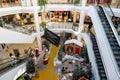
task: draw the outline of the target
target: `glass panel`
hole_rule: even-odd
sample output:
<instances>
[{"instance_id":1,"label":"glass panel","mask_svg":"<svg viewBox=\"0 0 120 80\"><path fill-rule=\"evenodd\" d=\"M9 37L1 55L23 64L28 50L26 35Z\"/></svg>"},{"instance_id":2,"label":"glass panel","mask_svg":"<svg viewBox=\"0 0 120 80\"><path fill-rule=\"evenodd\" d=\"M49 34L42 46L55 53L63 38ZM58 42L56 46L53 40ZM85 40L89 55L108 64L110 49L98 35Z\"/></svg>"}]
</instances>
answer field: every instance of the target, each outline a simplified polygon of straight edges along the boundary
<instances>
[{"instance_id":1,"label":"glass panel","mask_svg":"<svg viewBox=\"0 0 120 80\"><path fill-rule=\"evenodd\" d=\"M5 16L0 17L0 25L3 29L4 28L12 30L19 32L21 32L27 34L32 34L30 33L35 32L34 16L33 14L29 13L20 13L22 14L17 14Z\"/></svg>"}]
</instances>

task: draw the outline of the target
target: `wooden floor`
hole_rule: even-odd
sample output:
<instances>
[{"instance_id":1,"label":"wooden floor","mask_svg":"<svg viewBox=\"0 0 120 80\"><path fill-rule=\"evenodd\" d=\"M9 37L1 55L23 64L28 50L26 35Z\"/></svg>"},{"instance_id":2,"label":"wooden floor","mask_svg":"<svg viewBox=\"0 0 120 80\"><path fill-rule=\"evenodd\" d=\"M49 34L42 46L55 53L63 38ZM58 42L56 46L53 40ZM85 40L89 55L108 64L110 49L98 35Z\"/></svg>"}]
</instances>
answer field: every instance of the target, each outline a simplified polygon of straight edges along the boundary
<instances>
[{"instance_id":1,"label":"wooden floor","mask_svg":"<svg viewBox=\"0 0 120 80\"><path fill-rule=\"evenodd\" d=\"M32 77L34 78L31 80L56 80L57 76L54 71L54 66L53 61L54 63L54 58L55 58L57 53L59 49L60 48L53 45L52 46L49 58L47 67L43 70L39 71L39 78Z\"/></svg>"}]
</instances>

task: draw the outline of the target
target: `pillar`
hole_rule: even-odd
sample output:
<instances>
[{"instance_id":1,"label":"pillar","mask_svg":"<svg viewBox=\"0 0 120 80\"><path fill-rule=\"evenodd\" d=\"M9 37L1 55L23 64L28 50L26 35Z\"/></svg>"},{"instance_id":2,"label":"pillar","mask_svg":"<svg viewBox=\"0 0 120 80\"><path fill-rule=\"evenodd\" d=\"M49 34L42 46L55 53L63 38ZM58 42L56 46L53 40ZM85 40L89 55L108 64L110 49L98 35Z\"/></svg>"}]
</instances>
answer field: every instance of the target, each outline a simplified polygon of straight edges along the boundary
<instances>
[{"instance_id":1,"label":"pillar","mask_svg":"<svg viewBox=\"0 0 120 80\"><path fill-rule=\"evenodd\" d=\"M37 36L37 40L39 51L42 51L42 44L41 41L42 43L41 37L42 36Z\"/></svg>"},{"instance_id":2,"label":"pillar","mask_svg":"<svg viewBox=\"0 0 120 80\"><path fill-rule=\"evenodd\" d=\"M74 12L73 17L73 22L76 22L76 12Z\"/></svg>"},{"instance_id":3,"label":"pillar","mask_svg":"<svg viewBox=\"0 0 120 80\"><path fill-rule=\"evenodd\" d=\"M85 10L84 9L87 2L87 0L82 0L82 5L81 3L82 9L80 15L79 26L79 28L78 32L82 32L82 31L84 24L85 14Z\"/></svg>"},{"instance_id":4,"label":"pillar","mask_svg":"<svg viewBox=\"0 0 120 80\"><path fill-rule=\"evenodd\" d=\"M46 22L45 15L46 17L46 14L44 10L42 13L42 22Z\"/></svg>"},{"instance_id":5,"label":"pillar","mask_svg":"<svg viewBox=\"0 0 120 80\"><path fill-rule=\"evenodd\" d=\"M34 8L34 21L36 29L36 33L40 34L38 33L40 33L40 29L39 25L41 20L39 20L38 12L37 1L38 0L32 0L32 1ZM38 46L40 52L42 49L41 43L42 45L41 40L41 36L40 35L36 35Z\"/></svg>"},{"instance_id":6,"label":"pillar","mask_svg":"<svg viewBox=\"0 0 120 80\"><path fill-rule=\"evenodd\" d=\"M21 3L22 7L26 7L26 0L21 0Z\"/></svg>"}]
</instances>

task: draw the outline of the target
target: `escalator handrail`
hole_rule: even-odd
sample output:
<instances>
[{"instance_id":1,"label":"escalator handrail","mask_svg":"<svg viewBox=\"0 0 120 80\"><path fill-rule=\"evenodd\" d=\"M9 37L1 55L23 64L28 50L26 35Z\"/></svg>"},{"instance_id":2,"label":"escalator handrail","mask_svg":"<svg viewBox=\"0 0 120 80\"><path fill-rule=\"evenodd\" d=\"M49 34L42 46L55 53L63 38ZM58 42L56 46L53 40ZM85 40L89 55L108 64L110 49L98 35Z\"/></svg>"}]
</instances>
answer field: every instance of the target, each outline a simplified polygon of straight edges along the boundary
<instances>
[{"instance_id":1,"label":"escalator handrail","mask_svg":"<svg viewBox=\"0 0 120 80\"><path fill-rule=\"evenodd\" d=\"M119 45L120 47L120 41L118 37L118 34L111 20L107 14L105 8L102 6L101 6L105 14L108 21L113 32L115 36L115 38L116 38Z\"/></svg>"},{"instance_id":2,"label":"escalator handrail","mask_svg":"<svg viewBox=\"0 0 120 80\"><path fill-rule=\"evenodd\" d=\"M111 12L113 16L114 18L115 16L115 15L111 8L109 4L107 2L107 5Z\"/></svg>"}]
</instances>

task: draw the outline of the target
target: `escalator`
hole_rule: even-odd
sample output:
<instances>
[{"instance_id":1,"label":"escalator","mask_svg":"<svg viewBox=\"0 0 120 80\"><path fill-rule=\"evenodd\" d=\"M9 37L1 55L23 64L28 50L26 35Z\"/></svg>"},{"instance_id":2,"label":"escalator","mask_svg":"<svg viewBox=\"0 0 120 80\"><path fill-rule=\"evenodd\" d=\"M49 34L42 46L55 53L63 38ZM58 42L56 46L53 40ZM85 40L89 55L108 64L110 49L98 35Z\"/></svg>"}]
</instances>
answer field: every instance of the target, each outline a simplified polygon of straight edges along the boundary
<instances>
[{"instance_id":1,"label":"escalator","mask_svg":"<svg viewBox=\"0 0 120 80\"><path fill-rule=\"evenodd\" d=\"M102 23L105 33L107 37L109 43L112 51L117 64L119 70L120 72L120 46L114 33L108 20L102 7L100 6L99 5L97 10Z\"/></svg>"},{"instance_id":2,"label":"escalator","mask_svg":"<svg viewBox=\"0 0 120 80\"><path fill-rule=\"evenodd\" d=\"M95 36L91 33L90 35L92 42L94 53L96 60L96 62L99 74L100 78L100 80L108 80L106 74L103 64L101 56L98 48L98 44L97 44Z\"/></svg>"}]
</instances>

